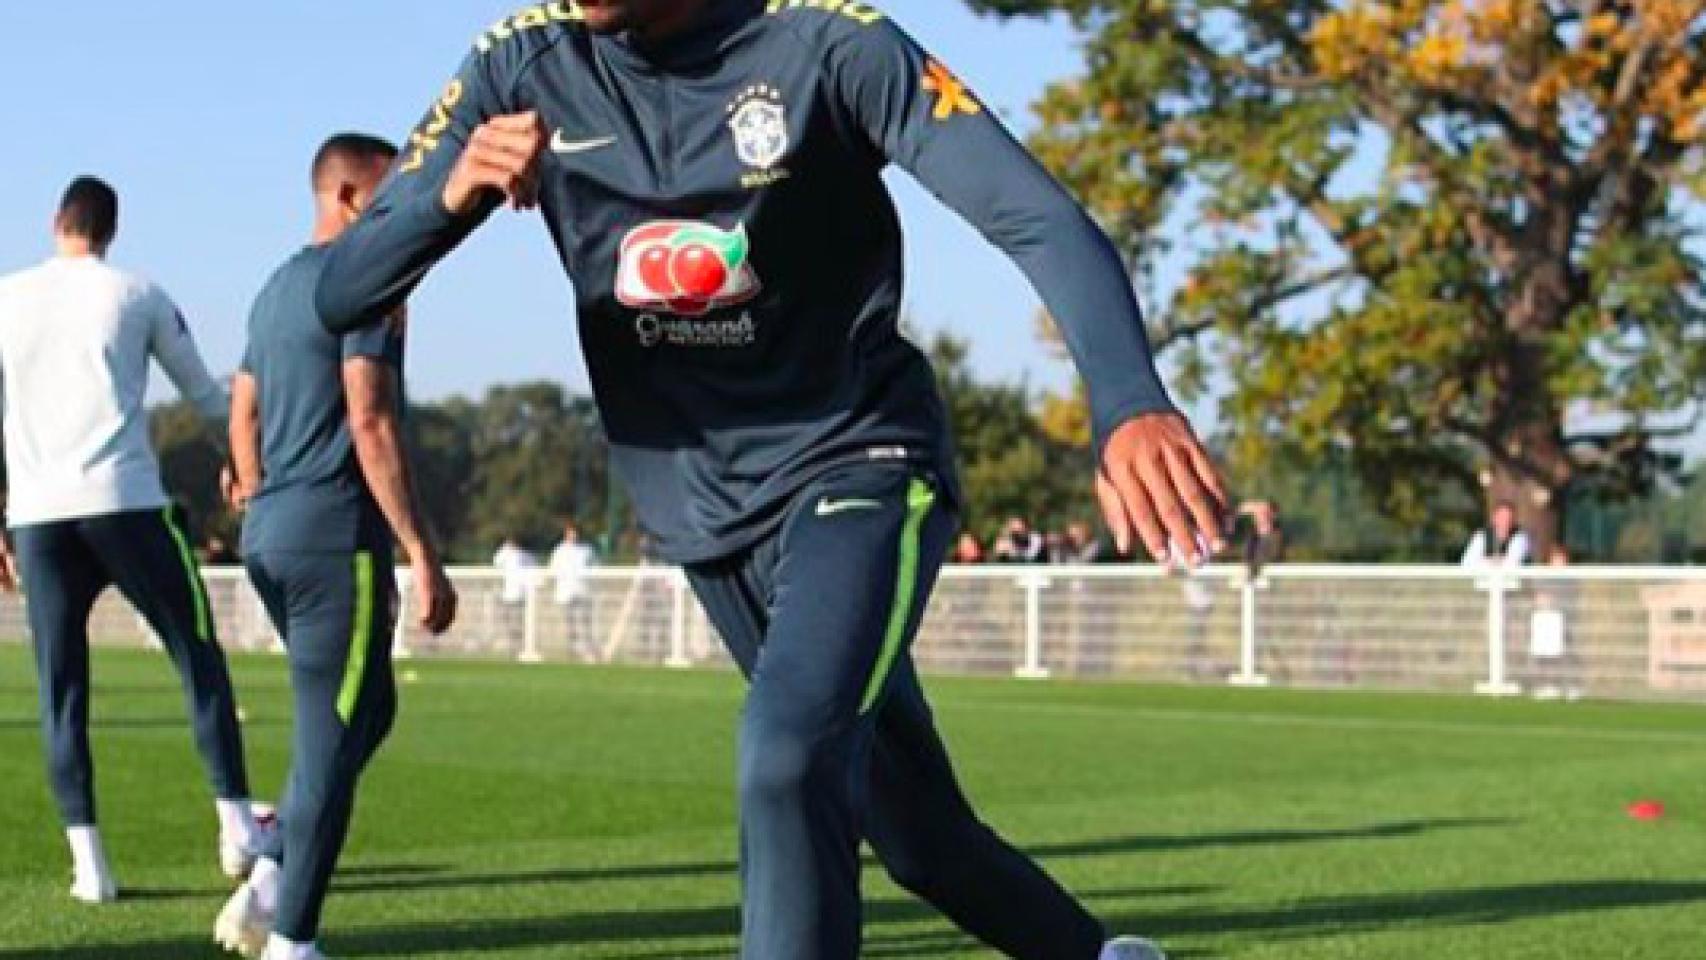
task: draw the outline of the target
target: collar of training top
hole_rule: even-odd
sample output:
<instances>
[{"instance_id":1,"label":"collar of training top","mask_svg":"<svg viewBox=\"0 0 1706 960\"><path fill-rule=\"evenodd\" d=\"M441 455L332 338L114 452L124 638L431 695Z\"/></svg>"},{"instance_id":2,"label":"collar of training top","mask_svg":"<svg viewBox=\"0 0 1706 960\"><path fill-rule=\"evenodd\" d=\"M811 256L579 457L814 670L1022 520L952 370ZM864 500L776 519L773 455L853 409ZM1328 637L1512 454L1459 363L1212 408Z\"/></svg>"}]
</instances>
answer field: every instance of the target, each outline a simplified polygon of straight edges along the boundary
<instances>
[{"instance_id":1,"label":"collar of training top","mask_svg":"<svg viewBox=\"0 0 1706 960\"><path fill-rule=\"evenodd\" d=\"M677 70L691 67L713 59L720 54L729 40L763 14L767 0L705 0L699 19L673 36L654 42L643 41L630 32L612 39L612 45L642 65L660 69Z\"/></svg>"}]
</instances>

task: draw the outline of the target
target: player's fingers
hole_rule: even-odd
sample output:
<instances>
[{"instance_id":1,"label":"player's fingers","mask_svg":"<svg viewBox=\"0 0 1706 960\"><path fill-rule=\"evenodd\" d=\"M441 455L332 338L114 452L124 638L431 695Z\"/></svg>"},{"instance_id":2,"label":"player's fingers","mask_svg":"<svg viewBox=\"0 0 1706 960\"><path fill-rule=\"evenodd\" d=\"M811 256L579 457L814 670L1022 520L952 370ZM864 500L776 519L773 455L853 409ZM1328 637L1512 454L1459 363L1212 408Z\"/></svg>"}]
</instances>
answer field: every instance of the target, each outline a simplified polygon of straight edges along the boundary
<instances>
[{"instance_id":1,"label":"player's fingers","mask_svg":"<svg viewBox=\"0 0 1706 960\"><path fill-rule=\"evenodd\" d=\"M1206 543L1215 554L1224 549L1224 518L1220 504L1198 476L1194 465L1183 451L1170 449L1167 455L1167 472L1173 489L1178 492L1195 528L1192 544Z\"/></svg>"},{"instance_id":2,"label":"player's fingers","mask_svg":"<svg viewBox=\"0 0 1706 960\"><path fill-rule=\"evenodd\" d=\"M1177 553L1177 559L1192 567L1201 563L1197 533L1179 492L1174 487L1163 463L1149 463L1140 468L1139 478L1166 536L1171 542L1167 551L1170 557Z\"/></svg>"},{"instance_id":3,"label":"player's fingers","mask_svg":"<svg viewBox=\"0 0 1706 960\"><path fill-rule=\"evenodd\" d=\"M1223 518L1230 512L1231 500L1219 470L1200 443L1193 443L1188 446L1188 457L1194 472L1198 479L1218 503L1220 512Z\"/></svg>"},{"instance_id":4,"label":"player's fingers","mask_svg":"<svg viewBox=\"0 0 1706 960\"><path fill-rule=\"evenodd\" d=\"M1125 511L1152 558L1158 563L1170 563L1170 556L1166 530L1160 521L1157 510L1135 472L1125 465L1116 465L1109 473L1109 479L1117 490Z\"/></svg>"},{"instance_id":5,"label":"player's fingers","mask_svg":"<svg viewBox=\"0 0 1706 960\"><path fill-rule=\"evenodd\" d=\"M509 203L518 203L521 196L525 191L524 176L521 167L510 159L491 160L484 156L476 156L468 160L469 181L478 187L499 191Z\"/></svg>"},{"instance_id":6,"label":"player's fingers","mask_svg":"<svg viewBox=\"0 0 1706 960\"><path fill-rule=\"evenodd\" d=\"M1114 539L1117 552L1124 557L1132 554L1134 528L1118 492L1102 470L1097 470L1095 478L1095 496L1106 524Z\"/></svg>"},{"instance_id":7,"label":"player's fingers","mask_svg":"<svg viewBox=\"0 0 1706 960\"><path fill-rule=\"evenodd\" d=\"M487 176L494 175L504 178L513 178L524 176L532 167L531 160L525 154L500 147L483 144L470 150L465 156L474 171Z\"/></svg>"},{"instance_id":8,"label":"player's fingers","mask_svg":"<svg viewBox=\"0 0 1706 960\"><path fill-rule=\"evenodd\" d=\"M542 154L546 141L541 128L513 129L498 127L483 127L478 129L470 140L470 147L511 155L528 160L534 160Z\"/></svg>"},{"instance_id":9,"label":"player's fingers","mask_svg":"<svg viewBox=\"0 0 1706 960\"><path fill-rule=\"evenodd\" d=\"M538 193L537 160L513 151L487 149L483 148L470 156L469 161L477 183L501 190L511 204L518 208L529 208L536 203Z\"/></svg>"},{"instance_id":10,"label":"player's fingers","mask_svg":"<svg viewBox=\"0 0 1706 960\"><path fill-rule=\"evenodd\" d=\"M519 113L500 115L491 118L481 125L481 129L489 129L502 132L536 132L544 128L541 119L536 111L525 111Z\"/></svg>"}]
</instances>

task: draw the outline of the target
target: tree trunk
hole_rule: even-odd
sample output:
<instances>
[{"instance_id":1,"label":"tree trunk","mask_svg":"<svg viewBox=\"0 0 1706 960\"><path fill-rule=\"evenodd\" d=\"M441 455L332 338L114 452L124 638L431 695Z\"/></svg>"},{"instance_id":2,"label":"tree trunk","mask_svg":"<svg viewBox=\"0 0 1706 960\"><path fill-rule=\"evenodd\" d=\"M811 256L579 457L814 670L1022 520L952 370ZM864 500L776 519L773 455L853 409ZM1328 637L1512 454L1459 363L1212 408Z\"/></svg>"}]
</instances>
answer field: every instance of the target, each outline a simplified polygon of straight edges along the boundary
<instances>
[{"instance_id":1,"label":"tree trunk","mask_svg":"<svg viewBox=\"0 0 1706 960\"><path fill-rule=\"evenodd\" d=\"M1560 330L1584 289L1571 264L1571 249L1580 213L1561 191L1567 184L1551 183L1528 191L1533 213L1514 252L1513 295L1504 316L1505 350L1493 373L1499 389L1491 423L1493 448L1487 486L1492 505L1508 501L1516 510L1520 527L1528 534L1531 562L1544 563L1561 537L1565 492L1574 472L1563 442L1563 407L1552 392L1548 374L1547 340Z\"/></svg>"},{"instance_id":2,"label":"tree trunk","mask_svg":"<svg viewBox=\"0 0 1706 960\"><path fill-rule=\"evenodd\" d=\"M1487 478L1487 517L1499 503L1508 503L1515 508L1519 525L1529 538L1531 563L1545 563L1554 545L1561 542L1566 488L1569 475L1569 465L1559 438L1559 423L1552 421L1520 425L1502 442L1504 456L1495 456Z\"/></svg>"},{"instance_id":3,"label":"tree trunk","mask_svg":"<svg viewBox=\"0 0 1706 960\"><path fill-rule=\"evenodd\" d=\"M1568 309L1567 267L1555 263L1531 274L1524 293L1506 319L1511 336L1506 353L1495 375L1501 388L1492 422L1494 443L1487 485L1491 508L1504 501L1516 509L1519 524L1529 537L1531 562L1544 563L1561 537L1565 492L1574 472L1563 442L1563 409L1548 387L1546 337L1560 327Z\"/></svg>"}]
</instances>

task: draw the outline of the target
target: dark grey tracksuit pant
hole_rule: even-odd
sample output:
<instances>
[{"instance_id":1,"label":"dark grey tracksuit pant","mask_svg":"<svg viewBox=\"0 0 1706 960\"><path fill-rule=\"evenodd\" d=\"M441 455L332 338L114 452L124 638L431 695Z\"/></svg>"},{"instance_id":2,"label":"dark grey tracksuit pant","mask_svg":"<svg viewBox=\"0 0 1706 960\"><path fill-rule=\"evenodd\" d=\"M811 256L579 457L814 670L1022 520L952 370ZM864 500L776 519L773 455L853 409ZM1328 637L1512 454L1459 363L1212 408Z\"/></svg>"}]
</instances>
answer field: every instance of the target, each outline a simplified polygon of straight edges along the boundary
<instances>
[{"instance_id":1,"label":"dark grey tracksuit pant","mask_svg":"<svg viewBox=\"0 0 1706 960\"><path fill-rule=\"evenodd\" d=\"M903 465L870 465L842 469L801 493L777 535L732 558L689 568L689 581L751 684L740 734L739 767L744 901L743 960L856 960L861 942L859 841L868 840L895 882L932 904L969 933L1010 956L1024 960L1095 960L1105 940L1103 927L1044 872L977 819L958 785L907 651L958 523L928 483Z\"/></svg>"},{"instance_id":2,"label":"dark grey tracksuit pant","mask_svg":"<svg viewBox=\"0 0 1706 960\"><path fill-rule=\"evenodd\" d=\"M282 864L283 872L275 933L295 942L312 942L317 938L323 903L348 831L359 777L390 730L396 714L396 696L391 657L396 598L391 551L386 548L352 553L263 553L245 558L250 577L287 647L294 701L294 731L291 763L275 843L261 854Z\"/></svg>"},{"instance_id":3,"label":"dark grey tracksuit pant","mask_svg":"<svg viewBox=\"0 0 1706 960\"><path fill-rule=\"evenodd\" d=\"M41 722L49 779L65 826L95 826L94 776L88 734L90 691L88 618L97 599L108 586L117 586L160 639L180 676L197 746L217 798L238 800L249 798L249 787L233 689L208 598L178 510L167 509L128 512L13 527L38 672Z\"/></svg>"}]
</instances>

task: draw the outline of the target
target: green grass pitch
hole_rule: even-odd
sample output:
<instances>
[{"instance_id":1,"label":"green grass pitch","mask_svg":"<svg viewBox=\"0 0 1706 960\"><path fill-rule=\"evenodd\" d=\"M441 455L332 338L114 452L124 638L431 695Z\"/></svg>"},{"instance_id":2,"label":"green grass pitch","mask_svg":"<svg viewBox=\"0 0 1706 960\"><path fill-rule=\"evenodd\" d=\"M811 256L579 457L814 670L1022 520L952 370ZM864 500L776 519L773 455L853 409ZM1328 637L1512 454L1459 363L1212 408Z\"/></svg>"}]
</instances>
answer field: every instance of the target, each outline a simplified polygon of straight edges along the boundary
<instances>
[{"instance_id":1,"label":"green grass pitch","mask_svg":"<svg viewBox=\"0 0 1706 960\"><path fill-rule=\"evenodd\" d=\"M1180 958L1564 958L1681 960L1706 953L1706 713L1683 707L1495 702L1458 698L935 680L932 692L962 773L983 811L1119 928L1159 937ZM412 662L398 728L370 774L327 921L326 949L335 957L667 959L733 957L737 922L731 770L739 681L721 674ZM65 897L67 863L39 768L32 679L24 650L6 645L0 661L0 960L193 960L218 956L206 937L226 889L215 869L211 808L192 754L172 673L157 655L102 651L95 662L99 796L110 855L127 898L113 908L78 908ZM989 957L871 870L866 957ZM287 756L288 711L282 662L266 657L234 661L259 789L277 791ZM1671 805L1664 821L1634 822L1623 807L1648 796Z\"/></svg>"}]
</instances>

